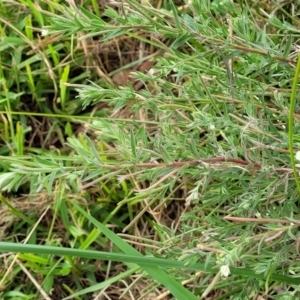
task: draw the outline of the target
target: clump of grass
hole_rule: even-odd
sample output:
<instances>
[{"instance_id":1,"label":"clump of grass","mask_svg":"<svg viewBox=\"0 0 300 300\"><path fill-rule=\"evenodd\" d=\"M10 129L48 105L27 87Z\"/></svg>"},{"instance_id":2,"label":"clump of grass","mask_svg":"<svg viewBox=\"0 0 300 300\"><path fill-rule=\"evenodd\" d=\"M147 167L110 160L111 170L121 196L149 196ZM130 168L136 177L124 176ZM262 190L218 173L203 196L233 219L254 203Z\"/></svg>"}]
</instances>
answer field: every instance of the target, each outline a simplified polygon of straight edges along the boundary
<instances>
[{"instance_id":1,"label":"clump of grass","mask_svg":"<svg viewBox=\"0 0 300 300\"><path fill-rule=\"evenodd\" d=\"M293 171L297 171L292 154L299 149L298 114L293 112L297 83L296 60L297 52L296 43L299 33L298 22L292 11L279 7L262 7L259 11L242 3L199 1L195 0L180 7L169 1L159 8L132 0L126 0L119 10L108 6L101 16L83 7L54 5L62 14L51 16L51 25L43 28L48 35L59 34L64 39L79 33L81 40L93 37L104 43L127 35L153 54L151 70L131 72L126 86L117 87L107 81L82 85L71 83L66 84L76 89L79 101L85 107L102 103L112 108L112 116L93 119L86 134L67 138L73 157L53 153L30 157L12 156L3 163L7 172L0 173L0 186L3 191L10 192L26 186L31 194L44 191L55 196L54 212L67 232L67 242L58 244L69 248L53 247L53 222L50 228L45 246L0 243L0 250L27 253L35 253L39 256L22 255L22 259L41 274L41 264L52 271L43 278L43 288L58 275L84 275L92 282L87 287L79 283L66 288L73 297L103 289L133 273L147 274L156 281L142 292L142 297L164 285L163 297L171 294L178 299L193 299L211 297L215 299L253 299L260 296L275 299L297 299L299 282L297 257L298 253L298 191ZM92 273L86 272L69 257L85 257L84 262L90 267L92 258L123 262L128 269L99 285ZM143 256L104 226L113 223L119 230L134 235L132 228L141 221L149 221L147 235L156 234L157 242L152 245L148 239L136 239L147 255ZM88 202L95 194L107 194L115 207L104 205L105 196L100 199L100 204ZM98 251L105 245L104 235L114 244L110 253ZM164 213L163 221L158 217L158 213L173 207L177 212ZM61 88L69 80L65 69ZM61 255L61 259L51 261L51 254ZM90 215L77 204L85 205ZM117 214L126 211L124 219ZM38 244L40 239L34 238L34 244ZM63 87L61 96L67 92ZM289 117L289 137L287 126Z\"/></svg>"}]
</instances>

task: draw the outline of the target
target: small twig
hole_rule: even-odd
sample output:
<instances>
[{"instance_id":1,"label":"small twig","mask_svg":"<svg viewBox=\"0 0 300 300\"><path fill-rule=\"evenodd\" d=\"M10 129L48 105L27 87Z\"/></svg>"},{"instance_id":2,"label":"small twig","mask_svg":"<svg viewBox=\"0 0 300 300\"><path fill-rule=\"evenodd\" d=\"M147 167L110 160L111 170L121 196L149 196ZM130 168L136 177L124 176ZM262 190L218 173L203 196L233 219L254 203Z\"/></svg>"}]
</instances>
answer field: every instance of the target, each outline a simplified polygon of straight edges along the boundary
<instances>
[{"instance_id":1,"label":"small twig","mask_svg":"<svg viewBox=\"0 0 300 300\"><path fill-rule=\"evenodd\" d=\"M188 284L189 283L190 283L195 280L195 278L201 275L202 273L203 272L198 272L190 278L181 282L182 285L184 286ZM170 291L168 291L170 290L166 291L161 294L157 297L156 296L155 300L159 300L166 299L167 296L170 295Z\"/></svg>"},{"instance_id":2,"label":"small twig","mask_svg":"<svg viewBox=\"0 0 300 300\"><path fill-rule=\"evenodd\" d=\"M47 300L51 300L51 299L46 292L42 287L39 282L35 279L31 271L28 270L19 259L16 259L16 261L19 266L27 276L36 288L43 298L43 299Z\"/></svg>"},{"instance_id":3,"label":"small twig","mask_svg":"<svg viewBox=\"0 0 300 300\"><path fill-rule=\"evenodd\" d=\"M202 294L201 297L201 299L206 298L210 292L214 289L215 285L220 281L221 277L221 272L219 271L215 276L206 289Z\"/></svg>"},{"instance_id":4,"label":"small twig","mask_svg":"<svg viewBox=\"0 0 300 300\"><path fill-rule=\"evenodd\" d=\"M279 237L280 236L284 233L284 231L280 231L275 234L265 239L265 242L269 242Z\"/></svg>"},{"instance_id":5,"label":"small twig","mask_svg":"<svg viewBox=\"0 0 300 300\"><path fill-rule=\"evenodd\" d=\"M270 56L270 52L253 48L250 48L248 45L242 44L242 41L239 41L236 36L234 39L237 43L241 43L241 45L237 44L229 44L232 48L240 50L244 52L254 53L259 54L263 56ZM224 45L224 41L219 39L213 38L197 33L193 32L202 42L206 42L206 44L212 44L214 48L217 45ZM276 55L272 55L272 58L277 60L295 65L297 62L297 60L288 58L286 58ZM192 32L194 30L190 28ZM209 43L208 42L209 39Z\"/></svg>"},{"instance_id":6,"label":"small twig","mask_svg":"<svg viewBox=\"0 0 300 300\"><path fill-rule=\"evenodd\" d=\"M237 44L232 44L232 47L236 49L243 50L241 51L247 52L259 54L265 56L267 56L271 54L266 51L258 50L259 49L250 48L245 46L235 45ZM294 59L290 59L282 57L275 55L276 56L272 56L272 58L276 59L276 60L288 63L295 64L296 62L296 60Z\"/></svg>"},{"instance_id":7,"label":"small twig","mask_svg":"<svg viewBox=\"0 0 300 300\"><path fill-rule=\"evenodd\" d=\"M217 163L226 162L239 164L244 165L251 165L259 169L262 165L258 163L253 163L240 159L228 158L228 159L224 157L217 157L215 158L211 158L196 160L186 161L174 162L169 164L163 163L141 163L136 165L136 167L178 167L186 165L193 165L198 164L202 162L207 163Z\"/></svg>"},{"instance_id":8,"label":"small twig","mask_svg":"<svg viewBox=\"0 0 300 300\"><path fill-rule=\"evenodd\" d=\"M173 170L164 176L159 180L153 184L154 185L147 187L149 188L138 190L134 190L137 192L146 192L151 190L157 187L161 183L167 179L171 177L176 173L180 170L179 169L175 169Z\"/></svg>"},{"instance_id":9,"label":"small twig","mask_svg":"<svg viewBox=\"0 0 300 300\"><path fill-rule=\"evenodd\" d=\"M218 253L224 255L225 253L224 251L210 247L205 245L199 244L198 244L196 248L199 250L206 251L214 253Z\"/></svg>"},{"instance_id":10,"label":"small twig","mask_svg":"<svg viewBox=\"0 0 300 300\"><path fill-rule=\"evenodd\" d=\"M291 221L287 220L278 219L274 219L256 218L247 218L239 217L225 216L224 219L227 220L237 222L250 222L267 223L276 223L287 224L292 223Z\"/></svg>"},{"instance_id":11,"label":"small twig","mask_svg":"<svg viewBox=\"0 0 300 300\"><path fill-rule=\"evenodd\" d=\"M261 168L262 164L257 163L253 163L245 160L239 159L220 157L210 158L199 160L182 161L170 163L145 163L135 164L123 163L111 165L109 164L103 164L102 167L113 170L117 169L116 173L118 174L121 172L119 168L128 168L132 167L147 168L168 167L172 167L176 168L181 167L187 165L196 165L200 163L214 164L221 163L230 163L234 164L247 166L251 166L255 168ZM112 173L105 175L90 182L80 187L82 190L87 188L101 181L106 178L110 177ZM274 168L274 172L275 171L286 173L292 172L292 169L288 168L278 167L279 168ZM163 177L160 181L153 186L151 188L156 187L159 183L165 180ZM173 175L173 171L165 176L167 177ZM145 190L139 190L139 192L144 192L150 189L150 188L150 187ZM174 171L175 174L178 170Z\"/></svg>"}]
</instances>

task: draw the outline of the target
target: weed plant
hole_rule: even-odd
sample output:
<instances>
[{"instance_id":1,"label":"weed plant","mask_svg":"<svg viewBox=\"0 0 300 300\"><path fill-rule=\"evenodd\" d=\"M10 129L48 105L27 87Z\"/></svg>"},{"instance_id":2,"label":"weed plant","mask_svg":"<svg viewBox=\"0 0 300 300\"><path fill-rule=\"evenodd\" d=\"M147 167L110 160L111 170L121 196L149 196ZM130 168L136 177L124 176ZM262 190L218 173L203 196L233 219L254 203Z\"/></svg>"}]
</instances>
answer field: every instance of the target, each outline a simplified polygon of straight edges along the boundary
<instances>
[{"instance_id":1,"label":"weed plant","mask_svg":"<svg viewBox=\"0 0 300 300\"><path fill-rule=\"evenodd\" d=\"M127 0L123 2L109 2L103 13L93 0L88 6L76 6L72 0L66 5L45 1L51 10L36 6L28 7L42 18L50 18L49 25L38 23L45 38L58 36L62 47L84 41L99 43L100 49L107 43L128 38L139 50L140 55L136 61L127 64L97 82L82 82L83 77L69 78L67 66L62 67L59 89L62 112L79 115L79 110L67 110L72 104L82 105L83 111L91 107L102 107L104 112L101 117L91 117L88 122L74 116L84 127L84 134L71 132L67 140L67 150L47 151L36 154L30 149L13 152L11 156L2 156L0 182L2 203L27 226L18 237L18 224L13 225L13 233L0 243L0 252L19 252L17 256L2 256L3 263L17 264L2 279L3 299L31 299L39 293L46 299L51 299L51 289L59 299L96 299L96 294L113 298L113 291L123 299L129 294L134 299L299 299L299 198L297 162L294 157L299 149L297 93L297 84L300 66L297 62L300 28L296 13L300 5L289 3L268 5L249 1L212 1L194 0L181 5L166 1L156 5L146 1ZM33 220L10 202L14 194L22 191L32 203L43 196L52 200ZM9 92L11 85L5 84L5 118L11 119L16 106L8 108L9 97L19 97ZM109 78L118 73L125 77L126 84L116 85ZM30 285L17 287L11 281L25 276ZM152 66L142 71L133 66L146 62ZM70 99L70 91L77 92L76 98ZM45 222L51 210L51 222ZM7 141L12 144L12 131ZM64 281L60 291L58 280ZM32 87L42 83L33 81ZM19 142L16 150L24 145ZM15 128L11 120L10 129Z\"/></svg>"}]
</instances>

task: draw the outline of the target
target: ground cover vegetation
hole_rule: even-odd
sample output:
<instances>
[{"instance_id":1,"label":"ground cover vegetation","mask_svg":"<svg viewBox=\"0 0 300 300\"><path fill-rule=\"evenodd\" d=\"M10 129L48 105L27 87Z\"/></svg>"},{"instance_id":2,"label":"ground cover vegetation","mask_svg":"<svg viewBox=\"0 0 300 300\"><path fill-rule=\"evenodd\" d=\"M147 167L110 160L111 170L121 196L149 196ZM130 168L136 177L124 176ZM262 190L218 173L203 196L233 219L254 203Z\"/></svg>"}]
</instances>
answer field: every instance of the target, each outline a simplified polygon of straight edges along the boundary
<instances>
[{"instance_id":1,"label":"ground cover vegetation","mask_svg":"<svg viewBox=\"0 0 300 300\"><path fill-rule=\"evenodd\" d=\"M300 148L298 95L300 22L298 17L300 5L297 1L167 1L113 1L1 0L0 5L0 201L1 228L0 299L299 299L299 205L298 152Z\"/></svg>"}]
</instances>

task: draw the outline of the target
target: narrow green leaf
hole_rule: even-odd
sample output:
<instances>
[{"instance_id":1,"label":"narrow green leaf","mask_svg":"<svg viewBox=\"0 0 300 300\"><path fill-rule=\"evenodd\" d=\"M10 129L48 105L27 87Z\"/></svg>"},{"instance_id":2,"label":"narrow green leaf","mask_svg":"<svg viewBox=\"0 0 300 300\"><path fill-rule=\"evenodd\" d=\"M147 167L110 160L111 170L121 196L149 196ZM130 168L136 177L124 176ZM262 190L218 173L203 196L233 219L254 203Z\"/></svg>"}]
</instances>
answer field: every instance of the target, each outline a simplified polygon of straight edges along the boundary
<instances>
[{"instance_id":1,"label":"narrow green leaf","mask_svg":"<svg viewBox=\"0 0 300 300\"><path fill-rule=\"evenodd\" d=\"M181 28L181 25L179 16L177 8L174 3L173 0L169 0L169 3L171 7L175 21L176 25L176 28Z\"/></svg>"},{"instance_id":2,"label":"narrow green leaf","mask_svg":"<svg viewBox=\"0 0 300 300\"><path fill-rule=\"evenodd\" d=\"M199 299L185 288L178 282L173 278L169 276L166 272L159 268L159 264L148 265L141 263L143 264L139 264L144 270L146 272L154 279L165 286L177 299L185 300L194 300ZM104 235L110 239L117 247L127 255L132 255L138 259L145 258L144 256L114 233L105 226L99 222L74 203L73 205L89 220L100 230L102 231Z\"/></svg>"},{"instance_id":3,"label":"narrow green leaf","mask_svg":"<svg viewBox=\"0 0 300 300\"><path fill-rule=\"evenodd\" d=\"M134 132L132 127L131 126L130 132L130 136L131 148L134 160L136 160L137 155L136 152L136 140Z\"/></svg>"},{"instance_id":4,"label":"narrow green leaf","mask_svg":"<svg viewBox=\"0 0 300 300\"><path fill-rule=\"evenodd\" d=\"M100 283L94 285L90 287L83 289L78 292L74 293L71 295L63 299L64 300L72 299L79 296L84 295L88 293L92 293L98 291L99 291L108 287L114 283L115 283L139 271L140 269L140 267L133 267L128 270L119 274Z\"/></svg>"}]
</instances>

